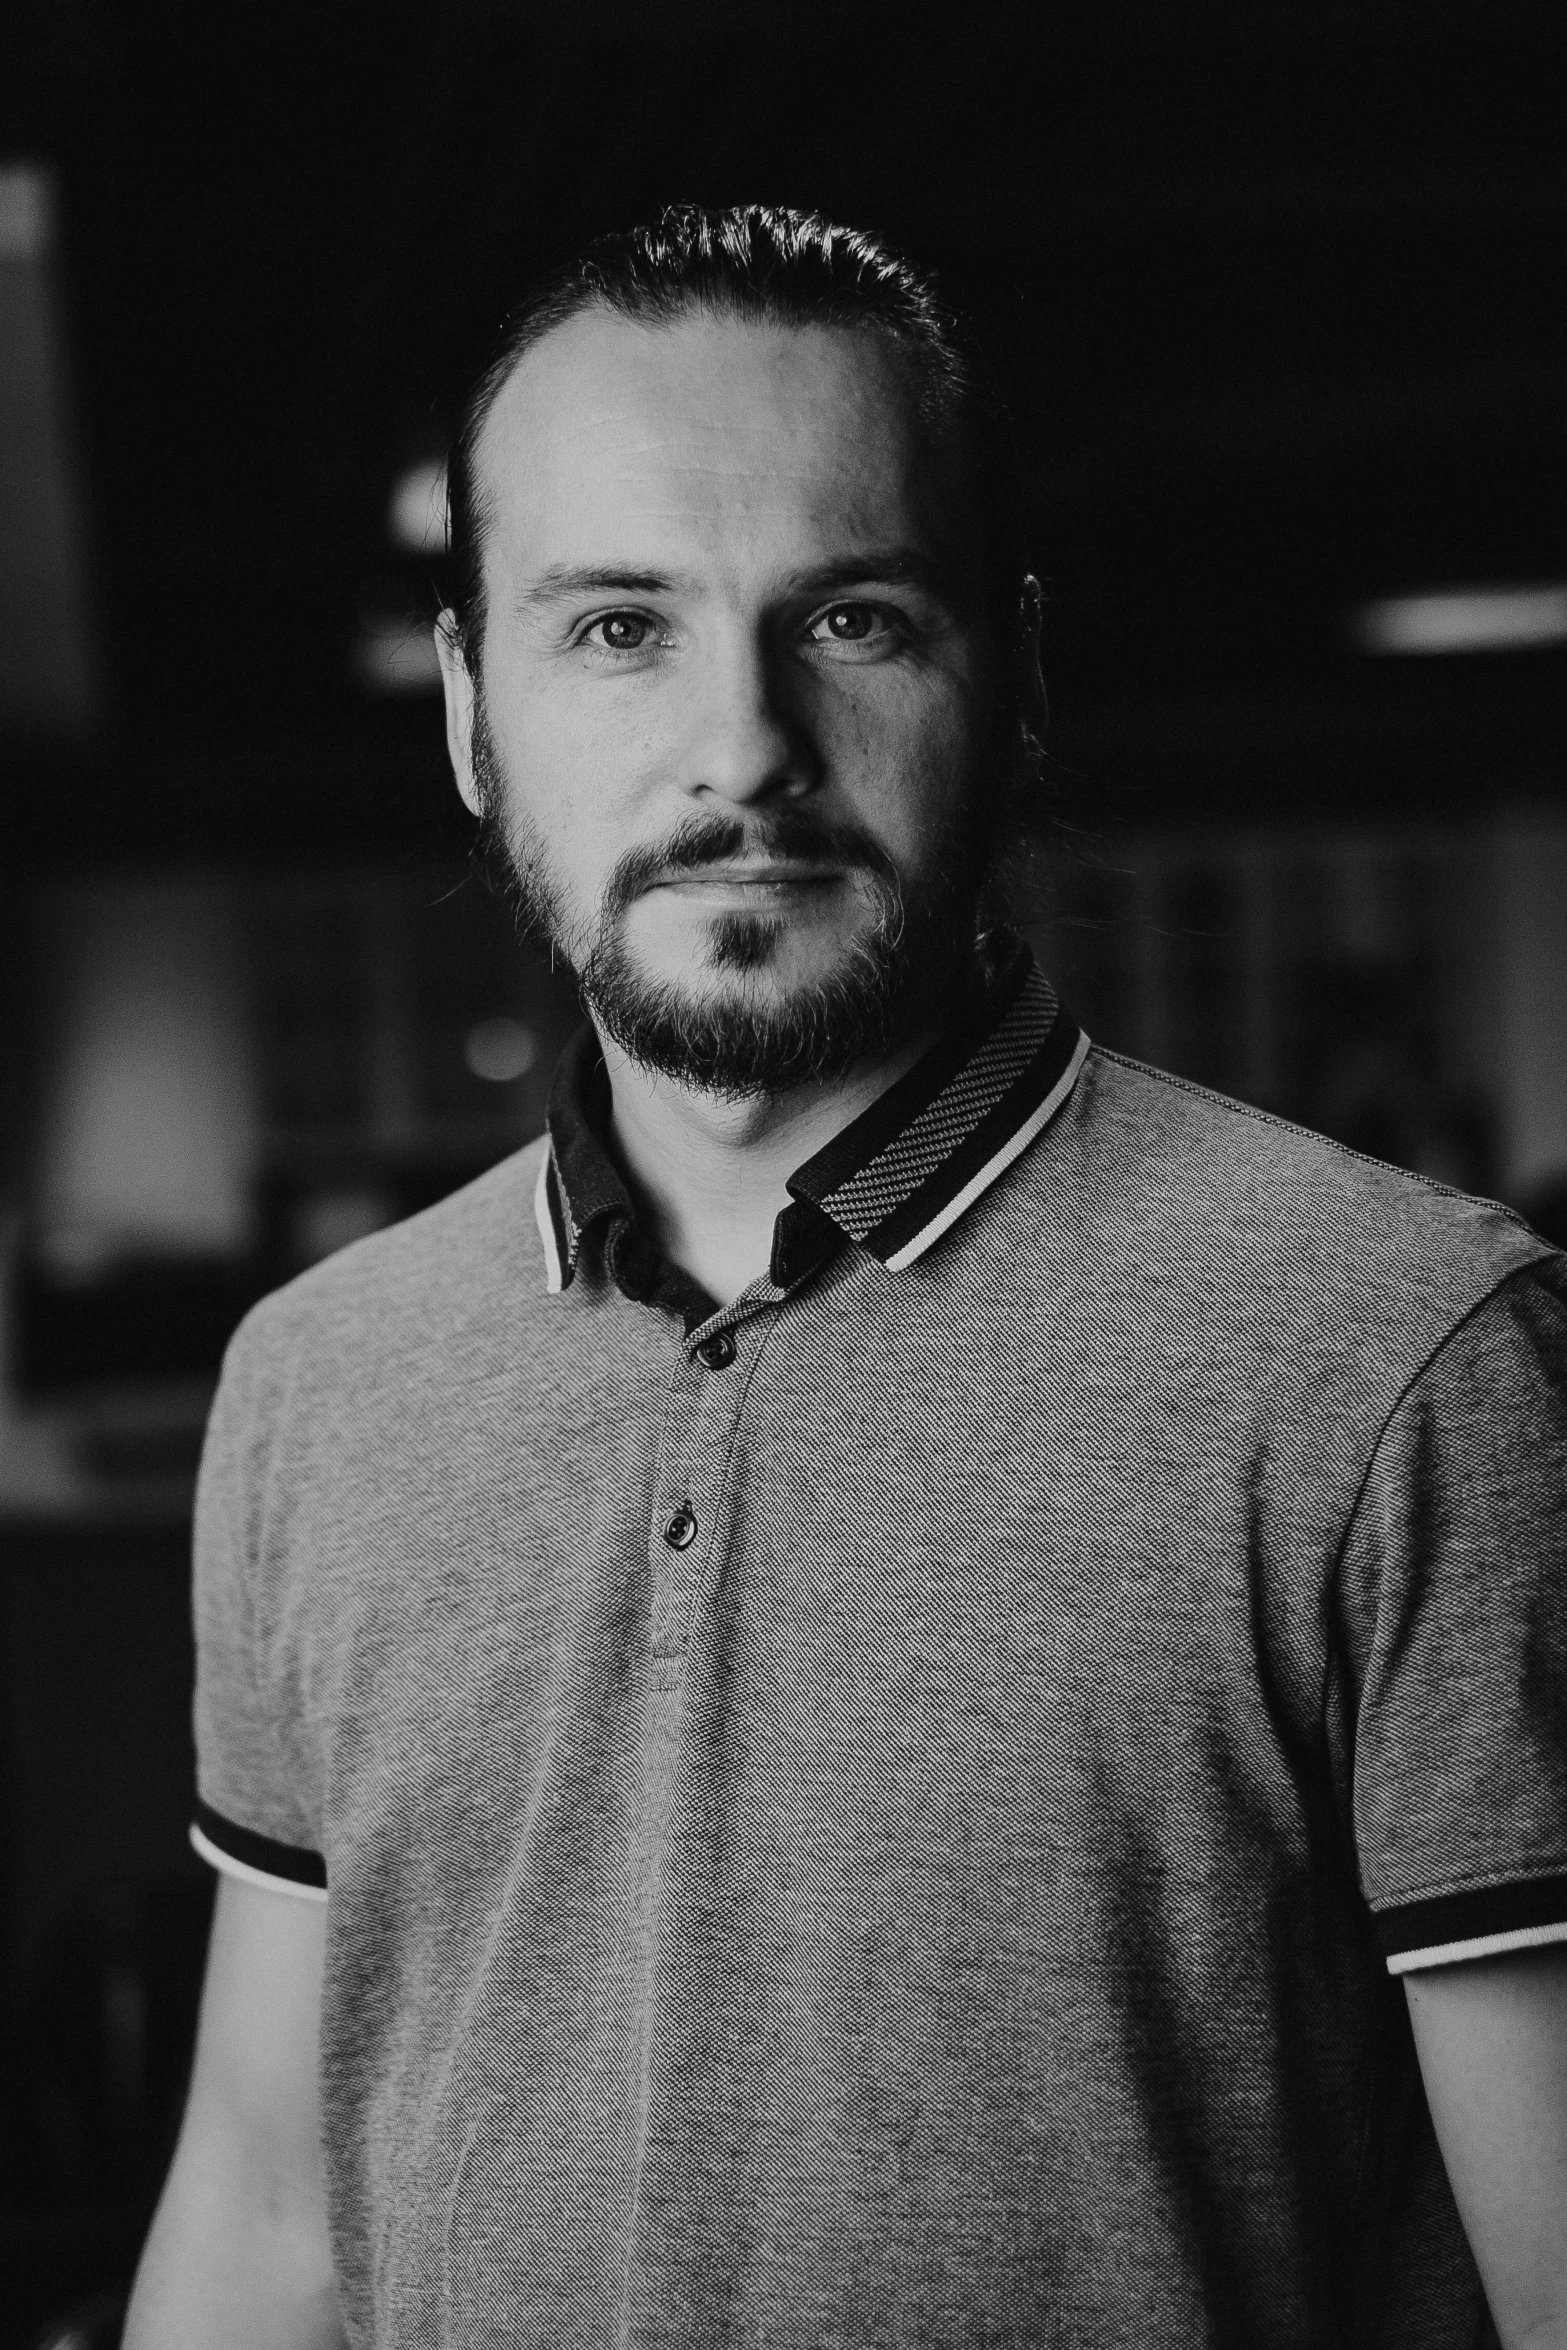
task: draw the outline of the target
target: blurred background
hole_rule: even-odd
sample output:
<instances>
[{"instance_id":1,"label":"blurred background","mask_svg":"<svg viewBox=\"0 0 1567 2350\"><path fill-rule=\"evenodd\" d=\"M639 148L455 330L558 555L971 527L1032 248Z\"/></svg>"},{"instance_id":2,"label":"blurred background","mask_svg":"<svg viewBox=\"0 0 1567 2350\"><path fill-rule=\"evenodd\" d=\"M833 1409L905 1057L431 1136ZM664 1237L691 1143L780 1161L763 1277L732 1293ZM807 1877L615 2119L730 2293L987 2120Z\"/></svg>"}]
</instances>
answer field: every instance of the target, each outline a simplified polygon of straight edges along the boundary
<instances>
[{"instance_id":1,"label":"blurred background","mask_svg":"<svg viewBox=\"0 0 1567 2350\"><path fill-rule=\"evenodd\" d=\"M1092 1035L1459 1186L1502 1197L1557 1234L1567 1219L1567 511L1563 11L1519 0L1258 0L1024 8L637 6L185 6L56 0L7 34L0 80L0 1989L0 2350L100 2292L99 2341L133 2262L182 2092L210 1887L188 1850L188 1510L203 1418L225 1336L251 1298L347 1241L440 1195L534 1134L574 1000L484 887L445 765L430 626L442 565L439 459L452 395L518 284L592 234L679 198L807 203L880 230L932 263L996 350L1019 420L1034 558L1046 589L1052 761L1029 924Z\"/></svg>"}]
</instances>

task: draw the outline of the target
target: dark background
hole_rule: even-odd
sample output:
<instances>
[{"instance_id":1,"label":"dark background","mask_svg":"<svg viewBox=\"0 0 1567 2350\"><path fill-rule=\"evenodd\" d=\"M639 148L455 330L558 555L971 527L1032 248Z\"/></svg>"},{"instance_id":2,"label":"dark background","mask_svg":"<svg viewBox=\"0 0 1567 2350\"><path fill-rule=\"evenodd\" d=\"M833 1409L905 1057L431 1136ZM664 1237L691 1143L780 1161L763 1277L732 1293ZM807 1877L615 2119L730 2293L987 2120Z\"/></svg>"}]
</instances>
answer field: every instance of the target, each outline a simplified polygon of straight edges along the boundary
<instances>
[{"instance_id":1,"label":"dark background","mask_svg":"<svg viewBox=\"0 0 1567 2350\"><path fill-rule=\"evenodd\" d=\"M806 202L907 243L987 329L1016 403L1036 556L1051 596L1058 745L1088 820L1186 821L1204 811L1461 799L1478 756L1551 766L1560 737L1561 658L1411 678L1355 657L1343 616L1362 597L1452 580L1555 576L1562 565L1560 425L1567 382L1561 12L1553 7L1358 6L922 10L867 5L792 11L519 8L110 8L65 1L36 15L0 113L5 147L58 168L68 326L89 502L103 701L102 755L59 774L95 854L245 857L462 849L461 816L441 783L435 704L371 723L345 657L366 592L406 593L385 548L385 501L398 465L440 433L451 391L518 282L595 231L677 198ZM8 793L4 824L16 848L49 856L61 803L26 787Z\"/></svg>"},{"instance_id":2,"label":"dark background","mask_svg":"<svg viewBox=\"0 0 1567 2350\"><path fill-rule=\"evenodd\" d=\"M519 283L588 236L679 199L805 203L904 242L987 333L1014 403L1047 620L1052 769L1039 817L1037 936L1094 1032L1421 1169L1553 1215L1567 1154L1561 1032L1566 860L1562 644L1401 660L1364 651L1353 617L1369 600L1440 588L1567 581L1564 18L1558 6L1339 5L711 8L120 6L60 0L10 31L0 67L0 161L45 174L54 224L38 265L55 324L52 401L76 516L50 578L75 651L56 665L26 498L28 417L0 404L24 521L0 539L0 794L5 1414L0 1425L0 1919L8 1997L0 2342L23 2341L48 2310L128 2274L180 2091L208 1889L184 1846L189 1658L184 1608L190 1473L218 1350L244 1300L346 1236L432 1198L535 1130L571 997L481 887L417 655L440 577L387 530L393 483L439 449L453 393ZM112 1181L73 1175L72 1134L135 1166L194 1162L154 1083L116 1109L102 1068L178 1063L188 1011L212 1154L237 1120L228 1208L115 1207ZM509 1079L475 1067L477 1023L503 1021L534 1057ZM225 1111L211 1007L228 987L242 1086ZM118 1045L105 1008L135 1000L140 1026Z\"/></svg>"}]
</instances>

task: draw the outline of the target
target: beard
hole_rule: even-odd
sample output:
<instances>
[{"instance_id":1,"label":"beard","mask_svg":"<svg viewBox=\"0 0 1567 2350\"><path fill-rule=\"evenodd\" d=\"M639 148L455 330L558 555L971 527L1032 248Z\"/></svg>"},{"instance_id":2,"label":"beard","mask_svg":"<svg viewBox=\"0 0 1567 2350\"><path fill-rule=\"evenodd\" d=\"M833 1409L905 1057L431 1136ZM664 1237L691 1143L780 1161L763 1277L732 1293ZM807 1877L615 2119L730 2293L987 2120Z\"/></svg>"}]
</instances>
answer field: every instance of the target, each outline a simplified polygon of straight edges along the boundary
<instances>
[{"instance_id":1,"label":"beard","mask_svg":"<svg viewBox=\"0 0 1567 2350\"><path fill-rule=\"evenodd\" d=\"M907 872L862 827L828 819L801 802L757 811L748 818L693 815L661 844L630 850L613 867L594 921L574 926L536 832L509 802L482 694L476 682L472 746L482 862L512 907L521 935L542 938L575 973L586 1008L598 1026L640 1067L729 1102L771 1097L840 1078L860 1060L895 1049L936 1004L956 1015L981 989L988 974L990 935L1010 914L1008 883L1027 854L1019 820L1023 769L1015 725L990 749L957 807ZM833 969L790 987L763 984L790 927L781 910L727 911L709 920L701 969L720 982L699 995L679 979L656 979L639 966L628 940L626 914L655 879L743 859L835 865L849 876L870 917L845 934Z\"/></svg>"}]
</instances>

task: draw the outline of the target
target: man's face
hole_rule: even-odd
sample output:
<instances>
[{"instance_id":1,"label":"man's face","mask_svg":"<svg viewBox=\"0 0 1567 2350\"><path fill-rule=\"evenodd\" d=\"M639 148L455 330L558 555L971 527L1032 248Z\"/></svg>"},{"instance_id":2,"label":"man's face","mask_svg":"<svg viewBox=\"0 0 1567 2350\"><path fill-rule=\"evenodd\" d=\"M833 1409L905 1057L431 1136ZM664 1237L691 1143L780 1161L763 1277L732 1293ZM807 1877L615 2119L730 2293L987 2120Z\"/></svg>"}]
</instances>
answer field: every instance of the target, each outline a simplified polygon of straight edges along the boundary
<instances>
[{"instance_id":1,"label":"man's face","mask_svg":"<svg viewBox=\"0 0 1567 2350\"><path fill-rule=\"evenodd\" d=\"M526 913L543 924L580 975L591 1009L634 1059L724 1094L767 1093L842 1070L930 1015L973 966L974 916L1016 747L1015 696L982 615L978 546L961 469L922 438L898 362L870 334L766 327L696 314L659 329L592 311L553 331L522 360L492 408L479 444L488 615L475 679L443 640L452 759L467 803L501 830Z\"/></svg>"}]
</instances>

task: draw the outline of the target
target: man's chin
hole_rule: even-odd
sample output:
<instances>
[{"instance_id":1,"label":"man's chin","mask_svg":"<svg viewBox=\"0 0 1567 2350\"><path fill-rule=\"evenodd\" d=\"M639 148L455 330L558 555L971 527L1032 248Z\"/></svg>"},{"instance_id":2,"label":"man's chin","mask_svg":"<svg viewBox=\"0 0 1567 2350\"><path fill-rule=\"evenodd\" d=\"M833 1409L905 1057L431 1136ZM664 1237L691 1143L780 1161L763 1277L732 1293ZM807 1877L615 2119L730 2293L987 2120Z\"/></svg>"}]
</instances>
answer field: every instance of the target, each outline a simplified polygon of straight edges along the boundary
<instances>
[{"instance_id":1,"label":"man's chin","mask_svg":"<svg viewBox=\"0 0 1567 2350\"><path fill-rule=\"evenodd\" d=\"M695 915L688 894L656 891L603 919L592 949L576 967L585 999L599 1027L638 1065L694 1089L736 1100L774 1095L843 1079L852 1068L900 1048L934 1009L951 1012L975 977L976 935L972 899L948 874L943 887L911 899L867 879L852 910L834 889L818 912L791 903L729 904Z\"/></svg>"},{"instance_id":2,"label":"man's chin","mask_svg":"<svg viewBox=\"0 0 1567 2350\"><path fill-rule=\"evenodd\" d=\"M593 959L581 975L584 996L597 1022L634 1063L690 1088L736 1100L777 1095L841 1078L858 1062L887 1048L899 1035L906 990L903 970L867 956L838 959L821 972L780 971L775 960L667 974Z\"/></svg>"}]
</instances>

